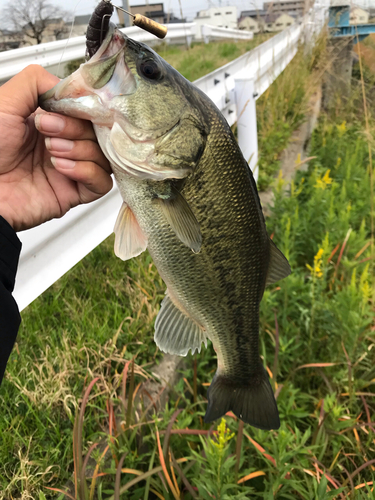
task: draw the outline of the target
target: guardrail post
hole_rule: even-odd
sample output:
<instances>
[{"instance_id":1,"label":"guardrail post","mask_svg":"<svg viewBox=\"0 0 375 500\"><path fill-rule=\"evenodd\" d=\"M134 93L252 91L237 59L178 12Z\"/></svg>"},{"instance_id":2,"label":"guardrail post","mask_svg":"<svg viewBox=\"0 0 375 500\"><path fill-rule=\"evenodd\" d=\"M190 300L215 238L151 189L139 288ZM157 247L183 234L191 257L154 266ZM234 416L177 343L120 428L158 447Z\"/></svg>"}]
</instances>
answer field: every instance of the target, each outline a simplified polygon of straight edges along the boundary
<instances>
[{"instance_id":1,"label":"guardrail post","mask_svg":"<svg viewBox=\"0 0 375 500\"><path fill-rule=\"evenodd\" d=\"M200 27L201 31L201 35L203 39L205 44L208 44L210 41L210 35L211 31L209 26L207 25L203 25Z\"/></svg>"},{"instance_id":2,"label":"guardrail post","mask_svg":"<svg viewBox=\"0 0 375 500\"><path fill-rule=\"evenodd\" d=\"M246 76L242 77L235 77L235 94L237 109L237 122L238 144L253 173L255 181L257 182L259 171L258 164L258 147L257 134L256 111L254 87L254 79Z\"/></svg>"}]
</instances>

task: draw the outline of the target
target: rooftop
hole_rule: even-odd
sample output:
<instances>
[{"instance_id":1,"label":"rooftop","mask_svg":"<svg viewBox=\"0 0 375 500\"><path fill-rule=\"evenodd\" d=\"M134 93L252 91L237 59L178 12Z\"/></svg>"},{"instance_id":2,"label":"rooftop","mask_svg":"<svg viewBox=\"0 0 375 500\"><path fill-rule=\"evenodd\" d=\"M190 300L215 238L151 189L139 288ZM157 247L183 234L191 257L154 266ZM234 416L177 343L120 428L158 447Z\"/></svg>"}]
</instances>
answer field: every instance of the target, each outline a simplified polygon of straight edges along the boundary
<instances>
[{"instance_id":1,"label":"rooftop","mask_svg":"<svg viewBox=\"0 0 375 500\"><path fill-rule=\"evenodd\" d=\"M241 19L243 17L261 17L266 15L267 13L267 11L265 10L261 10L257 9L259 10L250 10L242 11L240 15Z\"/></svg>"}]
</instances>

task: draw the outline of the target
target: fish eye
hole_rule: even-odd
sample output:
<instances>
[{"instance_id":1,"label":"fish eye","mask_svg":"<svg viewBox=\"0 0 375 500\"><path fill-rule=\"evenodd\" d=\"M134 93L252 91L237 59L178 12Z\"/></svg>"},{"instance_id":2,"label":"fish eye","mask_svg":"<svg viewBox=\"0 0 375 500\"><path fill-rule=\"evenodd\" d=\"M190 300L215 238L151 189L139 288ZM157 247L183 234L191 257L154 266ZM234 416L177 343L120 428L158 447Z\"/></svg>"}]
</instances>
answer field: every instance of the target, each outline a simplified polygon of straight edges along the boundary
<instances>
[{"instance_id":1,"label":"fish eye","mask_svg":"<svg viewBox=\"0 0 375 500\"><path fill-rule=\"evenodd\" d=\"M147 59L149 60L142 61L139 65L138 71L141 75L150 80L160 80L162 76L162 72L160 66L156 61L152 59Z\"/></svg>"}]
</instances>

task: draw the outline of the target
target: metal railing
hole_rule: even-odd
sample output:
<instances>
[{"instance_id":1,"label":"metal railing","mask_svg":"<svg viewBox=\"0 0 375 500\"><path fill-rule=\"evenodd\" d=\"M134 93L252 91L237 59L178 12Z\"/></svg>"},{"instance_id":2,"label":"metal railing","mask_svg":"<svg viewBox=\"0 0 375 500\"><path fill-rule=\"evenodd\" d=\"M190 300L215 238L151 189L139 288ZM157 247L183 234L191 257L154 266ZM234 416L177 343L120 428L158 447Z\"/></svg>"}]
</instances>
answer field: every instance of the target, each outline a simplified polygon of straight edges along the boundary
<instances>
[{"instance_id":1,"label":"metal railing","mask_svg":"<svg viewBox=\"0 0 375 500\"><path fill-rule=\"evenodd\" d=\"M315 11L311 11L300 24L292 26L244 55L200 79L193 83L211 98L224 115L230 125L238 121L238 140L243 153L253 171L257 168L257 142L255 100L266 90L294 56L301 40L305 39L309 43L313 43L315 34L321 30L325 17L325 12L319 12L315 18ZM73 209L61 219L49 221L41 226L19 233L23 245L14 295L21 310L30 303L112 233L117 213L122 203L117 187L114 187L110 193L101 199L88 205L82 205Z\"/></svg>"},{"instance_id":2,"label":"metal railing","mask_svg":"<svg viewBox=\"0 0 375 500\"><path fill-rule=\"evenodd\" d=\"M46 68L84 57L86 48L86 40L85 36L80 36L67 39L30 46L3 52L0 52L0 81L5 81L13 76L30 64L38 64ZM168 43L178 43L190 45L196 34L197 27L195 23L174 23L167 25L168 31L165 40ZM239 30L220 28L205 25L201 27L207 31L207 39L225 39L229 38L237 40L253 38L253 34ZM124 28L121 31L134 40L146 43L156 42L157 40L154 35L135 26Z\"/></svg>"},{"instance_id":3,"label":"metal railing","mask_svg":"<svg viewBox=\"0 0 375 500\"><path fill-rule=\"evenodd\" d=\"M208 25L201 25L201 34L203 39L205 43L209 43L209 41L214 40L230 39L239 40L248 40L253 39L254 34L248 31L235 29L225 28Z\"/></svg>"},{"instance_id":4,"label":"metal railing","mask_svg":"<svg viewBox=\"0 0 375 500\"><path fill-rule=\"evenodd\" d=\"M30 46L3 52L0 52L0 81L8 79L18 73L27 66L31 64L38 64L46 68L84 57L86 49L86 36L79 36L67 39ZM165 41L181 40L181 43L185 43L186 38L190 43L196 32L196 25L193 23L175 23L167 25L168 31ZM131 38L145 43L155 41L155 36L136 26L124 28L121 31Z\"/></svg>"}]
</instances>

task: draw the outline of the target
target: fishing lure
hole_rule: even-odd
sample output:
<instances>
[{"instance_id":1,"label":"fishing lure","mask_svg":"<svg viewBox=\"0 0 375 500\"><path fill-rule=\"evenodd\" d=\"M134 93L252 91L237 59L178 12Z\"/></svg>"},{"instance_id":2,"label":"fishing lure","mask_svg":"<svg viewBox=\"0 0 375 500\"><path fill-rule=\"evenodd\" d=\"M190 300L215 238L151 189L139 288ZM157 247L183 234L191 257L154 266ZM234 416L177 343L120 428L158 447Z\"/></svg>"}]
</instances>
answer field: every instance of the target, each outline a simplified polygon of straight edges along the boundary
<instances>
[{"instance_id":1,"label":"fishing lure","mask_svg":"<svg viewBox=\"0 0 375 500\"><path fill-rule=\"evenodd\" d=\"M137 26L153 34L159 38L164 38L167 33L167 28L164 26L140 14L136 14L134 15L120 7L113 5L110 0L102 0L95 9L90 19L86 35L87 43L87 55L89 59L97 52L101 44L107 33L110 19L113 13L114 7L115 7L133 17L133 25Z\"/></svg>"},{"instance_id":2,"label":"fishing lure","mask_svg":"<svg viewBox=\"0 0 375 500\"><path fill-rule=\"evenodd\" d=\"M102 0L97 6L94 11L90 19L86 35L86 39L87 55L90 59L98 50L108 30L110 18L113 13L114 7L110 1Z\"/></svg>"}]
</instances>

